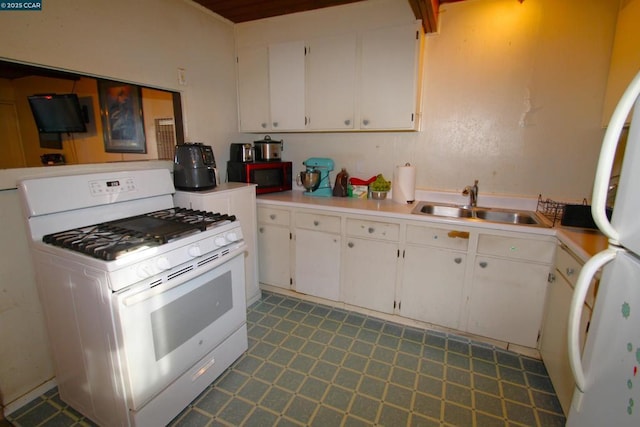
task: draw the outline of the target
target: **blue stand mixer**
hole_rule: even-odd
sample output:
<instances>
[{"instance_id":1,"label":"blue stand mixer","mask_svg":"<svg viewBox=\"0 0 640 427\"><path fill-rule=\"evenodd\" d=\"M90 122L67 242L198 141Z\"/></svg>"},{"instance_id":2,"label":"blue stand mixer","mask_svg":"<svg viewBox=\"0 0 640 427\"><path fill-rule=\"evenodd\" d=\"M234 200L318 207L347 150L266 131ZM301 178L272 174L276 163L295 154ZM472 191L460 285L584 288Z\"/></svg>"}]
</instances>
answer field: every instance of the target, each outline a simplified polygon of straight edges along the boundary
<instances>
[{"instance_id":1,"label":"blue stand mixer","mask_svg":"<svg viewBox=\"0 0 640 427\"><path fill-rule=\"evenodd\" d=\"M330 180L330 173L334 168L334 163L332 159L326 158L318 158L314 157L308 159L303 162L307 169L304 171L300 172L300 180L305 189L304 195L323 197L330 197L333 195Z\"/></svg>"}]
</instances>

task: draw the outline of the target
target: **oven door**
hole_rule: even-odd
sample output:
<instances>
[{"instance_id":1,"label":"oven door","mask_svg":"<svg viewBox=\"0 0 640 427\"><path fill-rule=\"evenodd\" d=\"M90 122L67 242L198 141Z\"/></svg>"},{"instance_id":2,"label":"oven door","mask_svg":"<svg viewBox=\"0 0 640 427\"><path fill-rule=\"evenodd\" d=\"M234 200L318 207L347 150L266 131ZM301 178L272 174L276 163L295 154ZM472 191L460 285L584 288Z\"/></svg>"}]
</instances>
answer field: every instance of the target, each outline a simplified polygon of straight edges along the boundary
<instances>
[{"instance_id":1,"label":"oven door","mask_svg":"<svg viewBox=\"0 0 640 427\"><path fill-rule=\"evenodd\" d=\"M244 252L232 258L223 257L224 262L207 269L202 267L157 286L143 290L131 289L117 295L116 314L116 327L121 338L123 375L130 393L130 409L138 410L151 399L239 328L246 322L246 309L244 275Z\"/></svg>"}]
</instances>

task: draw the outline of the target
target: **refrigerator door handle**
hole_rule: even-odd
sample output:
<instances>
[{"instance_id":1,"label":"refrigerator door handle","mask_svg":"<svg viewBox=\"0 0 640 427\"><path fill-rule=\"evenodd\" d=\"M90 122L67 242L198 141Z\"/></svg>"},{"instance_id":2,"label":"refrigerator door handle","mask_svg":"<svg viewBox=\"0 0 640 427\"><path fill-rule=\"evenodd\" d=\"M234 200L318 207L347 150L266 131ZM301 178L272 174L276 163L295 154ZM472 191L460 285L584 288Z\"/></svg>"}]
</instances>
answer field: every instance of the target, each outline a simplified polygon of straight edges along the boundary
<instances>
[{"instance_id":1,"label":"refrigerator door handle","mask_svg":"<svg viewBox=\"0 0 640 427\"><path fill-rule=\"evenodd\" d=\"M613 228L606 214L606 204L610 178L612 170L619 138L629 113L633 107L640 94L640 73L638 73L627 88L618 103L612 115L604 137L595 176L592 203L592 215L597 226L610 240L614 244L619 244L619 232Z\"/></svg>"},{"instance_id":2,"label":"refrigerator door handle","mask_svg":"<svg viewBox=\"0 0 640 427\"><path fill-rule=\"evenodd\" d=\"M579 339L580 333L580 324L584 302L592 280L599 269L616 257L617 253L624 249L615 248L609 248L597 254L586 262L582 268L575 285L571 301L568 320L568 352L570 365L577 388L582 392L586 392L587 384L586 377L582 365Z\"/></svg>"}]
</instances>

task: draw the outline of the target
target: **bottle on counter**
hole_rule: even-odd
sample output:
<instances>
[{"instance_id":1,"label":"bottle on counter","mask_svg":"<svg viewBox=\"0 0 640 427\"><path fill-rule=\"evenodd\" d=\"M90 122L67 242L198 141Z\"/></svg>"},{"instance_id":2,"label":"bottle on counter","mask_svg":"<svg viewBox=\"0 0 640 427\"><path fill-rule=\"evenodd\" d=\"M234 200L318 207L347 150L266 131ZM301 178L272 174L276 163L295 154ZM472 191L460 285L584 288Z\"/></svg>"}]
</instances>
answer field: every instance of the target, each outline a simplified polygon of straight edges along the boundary
<instances>
[{"instance_id":1,"label":"bottle on counter","mask_svg":"<svg viewBox=\"0 0 640 427\"><path fill-rule=\"evenodd\" d=\"M341 168L343 169L337 174L335 184L333 190L333 197L347 197L347 188L348 184L349 176L345 168Z\"/></svg>"}]
</instances>

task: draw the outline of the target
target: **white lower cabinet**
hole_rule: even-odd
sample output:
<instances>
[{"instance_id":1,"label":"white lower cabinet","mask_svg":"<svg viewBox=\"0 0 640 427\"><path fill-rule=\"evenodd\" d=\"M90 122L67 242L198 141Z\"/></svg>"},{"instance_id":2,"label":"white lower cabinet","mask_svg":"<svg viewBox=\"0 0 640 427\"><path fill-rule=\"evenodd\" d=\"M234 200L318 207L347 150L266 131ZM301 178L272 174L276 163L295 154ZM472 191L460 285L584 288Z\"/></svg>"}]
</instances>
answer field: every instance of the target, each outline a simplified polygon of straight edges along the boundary
<instances>
[{"instance_id":1,"label":"white lower cabinet","mask_svg":"<svg viewBox=\"0 0 640 427\"><path fill-rule=\"evenodd\" d=\"M553 237L547 240L540 240L518 237L481 234L478 239L478 247L474 262L471 289L468 301L468 317L466 330L472 333L532 348L536 348L541 327L548 282L555 245Z\"/></svg>"},{"instance_id":2,"label":"white lower cabinet","mask_svg":"<svg viewBox=\"0 0 640 427\"><path fill-rule=\"evenodd\" d=\"M566 248L559 246L557 254L554 278L549 287L542 335L540 345L540 352L553 385L563 410L567 415L571 405L575 384L569 363L567 339L569 307L573 293L573 287L578 276L582 265ZM593 299L589 300L583 307L580 325L580 348L583 348L586 338L592 311L588 303L593 303ZM592 283L591 292L596 287Z\"/></svg>"},{"instance_id":3,"label":"white lower cabinet","mask_svg":"<svg viewBox=\"0 0 640 427\"><path fill-rule=\"evenodd\" d=\"M346 218L346 235L344 253L344 301L349 304L386 313L394 313L395 304L395 286L398 268L400 227L399 223L391 223L354 218Z\"/></svg>"},{"instance_id":4,"label":"white lower cabinet","mask_svg":"<svg viewBox=\"0 0 640 427\"><path fill-rule=\"evenodd\" d=\"M536 347L541 323L546 293L546 287L549 270L549 266L505 259L478 256L475 260L473 275L473 286L469 301L467 331L479 335L530 347Z\"/></svg>"},{"instance_id":5,"label":"white lower cabinet","mask_svg":"<svg viewBox=\"0 0 640 427\"><path fill-rule=\"evenodd\" d=\"M414 225L408 225L406 235L407 244L404 253L404 263L400 297L400 315L410 318L460 330L460 319L463 297L469 232L452 229L444 229Z\"/></svg>"},{"instance_id":6,"label":"white lower cabinet","mask_svg":"<svg viewBox=\"0 0 640 427\"><path fill-rule=\"evenodd\" d=\"M554 236L470 227L466 225L442 224L373 215L358 215L345 210L286 207L261 203L258 209L258 240L260 255L260 282L382 313L391 314L536 349L542 324L549 279L557 241Z\"/></svg>"},{"instance_id":7,"label":"white lower cabinet","mask_svg":"<svg viewBox=\"0 0 640 427\"><path fill-rule=\"evenodd\" d=\"M295 252L295 264L294 287L297 292L320 297L336 301L340 299L341 220L339 215L326 215L304 212L296 212L295 217L294 242Z\"/></svg>"},{"instance_id":8,"label":"white lower cabinet","mask_svg":"<svg viewBox=\"0 0 640 427\"><path fill-rule=\"evenodd\" d=\"M259 206L257 210L258 214L258 250L260 255L259 260L259 281L262 283L288 289L291 287L291 267L290 246L291 242L290 221L290 212L286 209L279 209Z\"/></svg>"}]
</instances>

